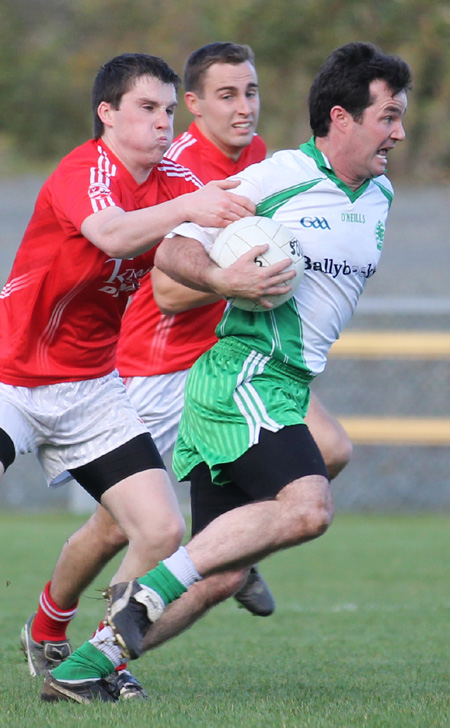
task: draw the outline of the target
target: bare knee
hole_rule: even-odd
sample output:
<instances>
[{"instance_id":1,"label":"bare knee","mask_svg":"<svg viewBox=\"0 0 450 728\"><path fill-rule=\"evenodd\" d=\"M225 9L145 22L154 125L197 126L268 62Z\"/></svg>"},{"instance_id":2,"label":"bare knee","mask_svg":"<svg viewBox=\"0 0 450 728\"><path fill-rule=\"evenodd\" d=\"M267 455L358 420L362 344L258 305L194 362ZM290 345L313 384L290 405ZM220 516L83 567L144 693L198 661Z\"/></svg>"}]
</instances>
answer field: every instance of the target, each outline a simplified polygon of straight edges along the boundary
<instances>
[{"instance_id":1,"label":"bare knee","mask_svg":"<svg viewBox=\"0 0 450 728\"><path fill-rule=\"evenodd\" d=\"M165 514L164 519L154 522L151 529L145 519L139 522L130 530L129 537L129 541L133 548L137 548L142 552L153 553L158 561L167 557L177 550L182 542L186 532L186 528L184 520L180 514L175 512L171 515Z\"/></svg>"},{"instance_id":2,"label":"bare knee","mask_svg":"<svg viewBox=\"0 0 450 728\"><path fill-rule=\"evenodd\" d=\"M314 539L324 534L328 529L332 522L334 514L334 510L332 504L325 501L321 501L316 503L314 507L310 508L306 516L307 532L309 539Z\"/></svg>"},{"instance_id":3,"label":"bare knee","mask_svg":"<svg viewBox=\"0 0 450 728\"><path fill-rule=\"evenodd\" d=\"M157 560L167 557L178 548L185 534L185 523L176 497L166 472L160 468L137 473L124 479L107 490L102 497L102 504L117 521L128 538L130 550L141 559L150 554Z\"/></svg>"},{"instance_id":4,"label":"bare knee","mask_svg":"<svg viewBox=\"0 0 450 728\"><path fill-rule=\"evenodd\" d=\"M319 537L324 534L332 523L334 511L330 487L328 481L320 476L308 476L286 486L279 494L279 500L283 507L284 514L280 523L286 535L285 545L291 546L302 543Z\"/></svg>"},{"instance_id":5,"label":"bare knee","mask_svg":"<svg viewBox=\"0 0 450 728\"><path fill-rule=\"evenodd\" d=\"M110 514L103 507L99 505L93 515L90 517L85 526L91 529L103 543L106 552L116 554L127 545L128 541L127 536Z\"/></svg>"},{"instance_id":6,"label":"bare knee","mask_svg":"<svg viewBox=\"0 0 450 728\"><path fill-rule=\"evenodd\" d=\"M343 429L330 449L326 452L324 457L327 467L330 479L333 480L348 464L353 454L353 446L351 441L346 432Z\"/></svg>"},{"instance_id":7,"label":"bare knee","mask_svg":"<svg viewBox=\"0 0 450 728\"><path fill-rule=\"evenodd\" d=\"M186 533L186 525L184 520L181 515L173 514L173 515L164 526L161 537L163 543L162 550L165 551L167 556L173 553L181 544Z\"/></svg>"}]
</instances>

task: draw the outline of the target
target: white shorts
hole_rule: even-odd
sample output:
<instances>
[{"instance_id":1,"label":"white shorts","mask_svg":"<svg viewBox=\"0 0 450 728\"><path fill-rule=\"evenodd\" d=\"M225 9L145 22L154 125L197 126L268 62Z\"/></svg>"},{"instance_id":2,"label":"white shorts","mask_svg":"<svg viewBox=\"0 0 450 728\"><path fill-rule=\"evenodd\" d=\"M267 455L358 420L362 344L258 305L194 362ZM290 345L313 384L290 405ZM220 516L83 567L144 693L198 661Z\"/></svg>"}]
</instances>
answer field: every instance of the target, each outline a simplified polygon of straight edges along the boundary
<instances>
[{"instance_id":1,"label":"white shorts","mask_svg":"<svg viewBox=\"0 0 450 728\"><path fill-rule=\"evenodd\" d=\"M146 426L132 406L123 382L116 371L102 378L75 382L67 382L30 388L14 386L0 383L0 426L11 438L15 447L16 454L34 452L38 457L49 485L59 485L70 477L66 471L84 465L113 450L139 435L147 432Z\"/></svg>"},{"instance_id":2,"label":"white shorts","mask_svg":"<svg viewBox=\"0 0 450 728\"><path fill-rule=\"evenodd\" d=\"M184 403L184 395L185 383L190 369L171 373L144 377L138 376L125 378L125 383L131 402L146 425L161 455L165 456L173 447L177 436L179 423Z\"/></svg>"}]
</instances>

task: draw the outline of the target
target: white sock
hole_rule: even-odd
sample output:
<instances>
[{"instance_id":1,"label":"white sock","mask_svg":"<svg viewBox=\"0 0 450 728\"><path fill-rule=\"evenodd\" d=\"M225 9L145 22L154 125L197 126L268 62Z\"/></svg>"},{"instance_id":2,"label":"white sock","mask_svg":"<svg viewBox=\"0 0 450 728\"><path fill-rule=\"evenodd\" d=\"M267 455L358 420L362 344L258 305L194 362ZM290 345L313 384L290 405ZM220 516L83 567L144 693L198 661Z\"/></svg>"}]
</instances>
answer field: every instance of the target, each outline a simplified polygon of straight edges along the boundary
<instances>
[{"instance_id":1,"label":"white sock","mask_svg":"<svg viewBox=\"0 0 450 728\"><path fill-rule=\"evenodd\" d=\"M102 629L97 631L93 637L88 641L106 656L113 663L114 667L117 667L123 663L123 657L120 648L115 644L113 631L110 626L106 626Z\"/></svg>"},{"instance_id":2,"label":"white sock","mask_svg":"<svg viewBox=\"0 0 450 728\"><path fill-rule=\"evenodd\" d=\"M185 547L181 546L176 552L162 562L171 573L187 588L193 583L202 579L202 576L197 571Z\"/></svg>"}]
</instances>

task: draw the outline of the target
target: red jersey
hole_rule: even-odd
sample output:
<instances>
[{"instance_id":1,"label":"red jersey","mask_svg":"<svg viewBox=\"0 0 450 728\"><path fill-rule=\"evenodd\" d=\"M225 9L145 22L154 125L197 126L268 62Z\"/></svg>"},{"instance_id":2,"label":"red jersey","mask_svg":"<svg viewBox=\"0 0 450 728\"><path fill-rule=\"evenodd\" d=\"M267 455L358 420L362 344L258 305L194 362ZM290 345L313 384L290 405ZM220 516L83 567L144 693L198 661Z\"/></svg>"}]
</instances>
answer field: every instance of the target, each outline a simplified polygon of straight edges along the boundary
<instances>
[{"instance_id":1,"label":"red jersey","mask_svg":"<svg viewBox=\"0 0 450 728\"><path fill-rule=\"evenodd\" d=\"M118 369L122 376L147 376L189 369L200 355L216 343L215 329L223 313L225 302L221 301L169 316L162 314L158 308L153 297L150 275L135 295L124 317L117 358ZM188 130L175 139L166 155L171 160L189 168L205 183L214 179L223 179L238 173L251 164L262 161L266 155L266 146L261 137L255 135L250 145L243 149L239 159L236 163L225 155L200 132L196 124L192 122Z\"/></svg>"},{"instance_id":2,"label":"red jersey","mask_svg":"<svg viewBox=\"0 0 450 728\"><path fill-rule=\"evenodd\" d=\"M148 273L153 264L155 248L132 259L112 259L80 234L81 225L88 216L111 205L129 211L154 205L195 190L201 185L192 173L169 160L164 160L152 170L147 180L139 185L125 167L101 141L90 140L67 155L44 184L38 196L33 214L17 253L9 279L0 293L0 381L9 384L29 387L66 381L75 381L102 377L114 369L121 321L129 296L136 291L143 276Z\"/></svg>"}]
</instances>

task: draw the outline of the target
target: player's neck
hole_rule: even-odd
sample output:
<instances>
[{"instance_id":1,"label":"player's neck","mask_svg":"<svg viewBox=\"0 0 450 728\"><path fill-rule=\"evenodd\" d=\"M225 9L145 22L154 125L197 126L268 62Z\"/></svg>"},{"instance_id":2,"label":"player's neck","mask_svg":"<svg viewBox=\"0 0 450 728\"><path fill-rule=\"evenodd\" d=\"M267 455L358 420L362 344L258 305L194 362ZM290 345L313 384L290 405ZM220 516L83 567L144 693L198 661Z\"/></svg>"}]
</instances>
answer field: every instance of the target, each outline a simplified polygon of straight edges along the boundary
<instances>
[{"instance_id":1,"label":"player's neck","mask_svg":"<svg viewBox=\"0 0 450 728\"><path fill-rule=\"evenodd\" d=\"M315 137L316 148L323 153L328 161L337 177L349 187L355 191L366 182L366 178L361 178L355 174L349 162L350 155L344 144L340 144L336 139L331 139L330 135L326 137Z\"/></svg>"},{"instance_id":2,"label":"player's neck","mask_svg":"<svg viewBox=\"0 0 450 728\"><path fill-rule=\"evenodd\" d=\"M236 163L239 159L243 151L243 147L233 147L228 145L219 138L214 136L210 134L208 130L202 125L201 120L196 119L195 123L200 133L226 157L230 159Z\"/></svg>"},{"instance_id":3,"label":"player's neck","mask_svg":"<svg viewBox=\"0 0 450 728\"><path fill-rule=\"evenodd\" d=\"M132 176L138 185L143 184L148 178L154 166L153 159L147 158L143 155L138 156L135 154L127 153L127 150L115 144L113 139L103 135L102 140L103 144L111 151Z\"/></svg>"}]
</instances>

